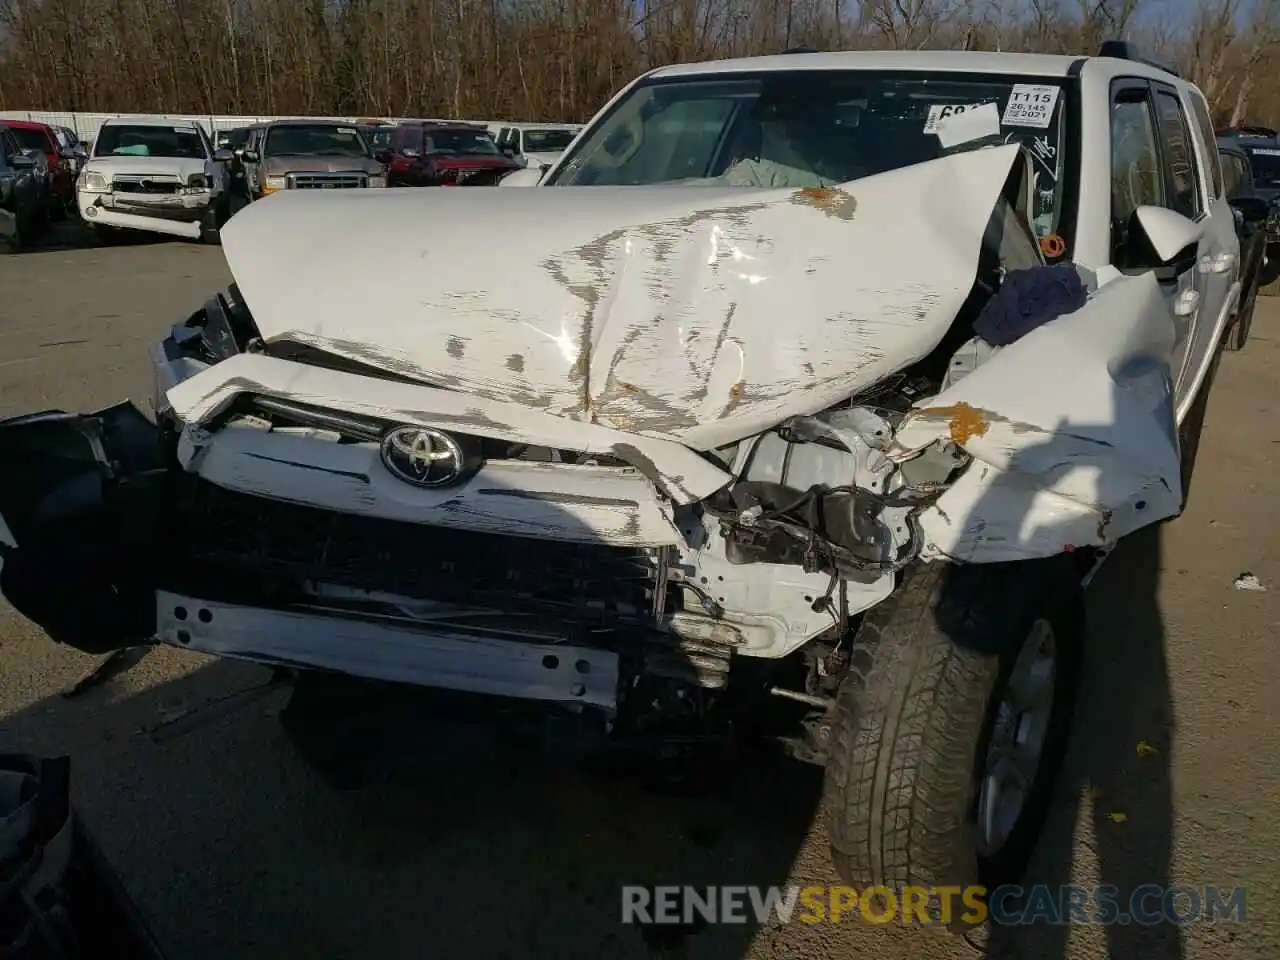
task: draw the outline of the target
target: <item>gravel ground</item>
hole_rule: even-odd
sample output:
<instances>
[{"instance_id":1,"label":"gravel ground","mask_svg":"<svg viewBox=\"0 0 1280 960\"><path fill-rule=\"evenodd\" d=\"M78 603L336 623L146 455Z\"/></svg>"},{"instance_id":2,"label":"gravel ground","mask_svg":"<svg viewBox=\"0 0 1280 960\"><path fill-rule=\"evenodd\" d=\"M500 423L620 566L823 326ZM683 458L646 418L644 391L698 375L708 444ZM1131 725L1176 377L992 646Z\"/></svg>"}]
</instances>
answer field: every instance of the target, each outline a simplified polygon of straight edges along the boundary
<instances>
[{"instance_id":1,"label":"gravel ground","mask_svg":"<svg viewBox=\"0 0 1280 960\"><path fill-rule=\"evenodd\" d=\"M619 923L620 883L768 884L832 882L815 779L795 770L766 775L747 767L714 796L657 796L629 782L593 780L482 746L439 756L449 737L429 722L412 723L405 759L382 784L352 793L332 793L298 760L279 728L280 690L247 692L267 681L266 670L165 649L153 651L126 674L73 700L59 695L97 661L52 645L39 631L0 604L0 747L72 754L78 807L172 958L417 957L428 953L492 958L673 956L695 958L1086 958L1272 958L1280 956L1280 766L1275 640L1280 604L1275 498L1280 435L1273 418L1280 379L1280 302L1261 302L1245 352L1225 355L1214 386L1189 508L1177 521L1136 535L1122 546L1090 592L1092 626L1085 685L1068 766L1030 879L1049 883L1247 885L1249 922L1185 927L1031 928L975 944L849 921L834 925L718 926L660 944ZM145 403L151 392L146 347L229 279L221 251L176 241L96 249L66 232L46 250L0 258L0 417L41 408L92 409L130 395ZM1234 590L1233 580L1249 570L1268 590Z\"/></svg>"}]
</instances>

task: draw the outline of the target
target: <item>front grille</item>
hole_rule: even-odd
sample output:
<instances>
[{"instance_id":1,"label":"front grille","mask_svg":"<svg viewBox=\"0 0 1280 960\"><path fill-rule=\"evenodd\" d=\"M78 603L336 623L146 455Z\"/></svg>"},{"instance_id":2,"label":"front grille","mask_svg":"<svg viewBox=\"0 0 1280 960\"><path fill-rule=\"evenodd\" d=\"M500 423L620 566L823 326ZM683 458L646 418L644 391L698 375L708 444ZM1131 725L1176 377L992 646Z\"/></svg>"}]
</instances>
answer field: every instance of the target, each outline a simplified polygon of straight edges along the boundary
<instances>
[{"instance_id":1,"label":"front grille","mask_svg":"<svg viewBox=\"0 0 1280 960\"><path fill-rule=\"evenodd\" d=\"M652 551L528 539L499 534L465 531L342 514L226 490L198 480L182 494L177 528L185 531L182 552L204 568L219 568L282 586L311 580L354 589L392 593L423 600L471 605L509 613L534 614L581 627L653 624L657 562Z\"/></svg>"},{"instance_id":2,"label":"front grille","mask_svg":"<svg viewBox=\"0 0 1280 960\"><path fill-rule=\"evenodd\" d=\"M350 413L278 398L246 393L228 408L221 423L242 415L247 415L266 420L275 428L308 428L332 431L338 434L339 442L377 442L396 425L395 421ZM598 454L589 454L463 434L450 430L454 434L477 446L484 460L514 460L576 464L593 464L598 466L622 468L629 465L619 458Z\"/></svg>"},{"instance_id":3,"label":"front grille","mask_svg":"<svg viewBox=\"0 0 1280 960\"><path fill-rule=\"evenodd\" d=\"M362 173L296 173L287 175L287 184L289 189L342 189L367 187L368 181L367 175Z\"/></svg>"},{"instance_id":4,"label":"front grille","mask_svg":"<svg viewBox=\"0 0 1280 960\"><path fill-rule=\"evenodd\" d=\"M496 184L508 170L504 169L482 168L448 168L438 171L437 182L441 185L474 186L491 186Z\"/></svg>"},{"instance_id":5,"label":"front grille","mask_svg":"<svg viewBox=\"0 0 1280 960\"><path fill-rule=\"evenodd\" d=\"M128 175L116 175L112 182L114 192L156 195L161 195L177 193L183 185L175 178L159 176L155 177Z\"/></svg>"}]
</instances>

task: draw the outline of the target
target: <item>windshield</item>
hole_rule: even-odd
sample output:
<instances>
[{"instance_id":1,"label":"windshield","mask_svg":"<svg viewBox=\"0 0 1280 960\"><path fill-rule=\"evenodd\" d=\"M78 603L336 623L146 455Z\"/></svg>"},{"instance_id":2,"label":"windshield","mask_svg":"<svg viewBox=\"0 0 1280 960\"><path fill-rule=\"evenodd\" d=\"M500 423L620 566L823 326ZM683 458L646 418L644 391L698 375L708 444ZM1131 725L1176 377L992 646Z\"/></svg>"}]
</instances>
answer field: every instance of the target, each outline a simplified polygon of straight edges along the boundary
<instances>
[{"instance_id":1,"label":"windshield","mask_svg":"<svg viewBox=\"0 0 1280 960\"><path fill-rule=\"evenodd\" d=\"M425 154L470 155L496 155L501 153L487 131L477 130L435 130L425 132L424 141L424 150Z\"/></svg>"},{"instance_id":2,"label":"windshield","mask_svg":"<svg viewBox=\"0 0 1280 960\"><path fill-rule=\"evenodd\" d=\"M567 148L575 136L575 132L570 130L526 130L523 132L524 148L525 152L559 152Z\"/></svg>"},{"instance_id":3,"label":"windshield","mask_svg":"<svg viewBox=\"0 0 1280 960\"><path fill-rule=\"evenodd\" d=\"M199 133L193 127L168 127L156 125L104 125L99 132L94 145L94 157L115 155L193 159L207 159L204 143Z\"/></svg>"},{"instance_id":4,"label":"windshield","mask_svg":"<svg viewBox=\"0 0 1280 960\"><path fill-rule=\"evenodd\" d=\"M369 151L357 128L353 127L323 124L307 125L291 125L273 126L269 131L262 152L269 156L339 156L362 157L369 155Z\"/></svg>"},{"instance_id":5,"label":"windshield","mask_svg":"<svg viewBox=\"0 0 1280 960\"><path fill-rule=\"evenodd\" d=\"M1036 171L1036 230L1041 236L1056 231L1061 197L1064 114L1061 80L1002 78L954 73L808 70L708 79L655 80L637 87L586 135L549 181L549 185L640 185L666 183L755 187L815 187L836 184L933 159L952 151L990 144L1021 142L1030 149ZM1000 127L989 136L944 149L934 127L947 116L995 103Z\"/></svg>"},{"instance_id":6,"label":"windshield","mask_svg":"<svg viewBox=\"0 0 1280 960\"><path fill-rule=\"evenodd\" d=\"M246 128L237 128L222 132L218 138L218 145L223 148L234 150L243 148L247 142L249 130L246 126Z\"/></svg>"},{"instance_id":7,"label":"windshield","mask_svg":"<svg viewBox=\"0 0 1280 960\"><path fill-rule=\"evenodd\" d=\"M1266 189L1272 189L1280 187L1280 149L1274 148L1249 148L1250 160L1254 176L1254 185Z\"/></svg>"},{"instance_id":8,"label":"windshield","mask_svg":"<svg viewBox=\"0 0 1280 960\"><path fill-rule=\"evenodd\" d=\"M50 152L50 144L44 132L38 129L9 127L16 140L23 151L33 150L45 153Z\"/></svg>"}]
</instances>

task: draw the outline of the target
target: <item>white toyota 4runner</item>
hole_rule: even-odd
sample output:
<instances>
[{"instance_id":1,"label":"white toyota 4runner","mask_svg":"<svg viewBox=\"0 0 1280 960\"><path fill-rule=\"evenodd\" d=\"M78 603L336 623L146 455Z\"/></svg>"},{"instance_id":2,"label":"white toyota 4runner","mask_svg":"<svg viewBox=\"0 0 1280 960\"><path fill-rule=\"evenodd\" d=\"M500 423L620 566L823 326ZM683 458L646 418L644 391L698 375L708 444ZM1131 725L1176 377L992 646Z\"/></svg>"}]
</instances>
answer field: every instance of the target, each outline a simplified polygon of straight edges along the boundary
<instances>
[{"instance_id":1,"label":"white toyota 4runner","mask_svg":"<svg viewBox=\"0 0 1280 960\"><path fill-rule=\"evenodd\" d=\"M155 348L156 424L128 403L93 415L41 413L0 424L1 585L10 602L56 640L94 652L153 640L218 655L528 701L576 713L608 743L681 744L766 733L801 759L826 765L835 863L854 884L958 884L1016 876L1032 848L1065 739L1081 648L1083 583L1117 539L1181 511L1184 458L1179 436L1238 304L1237 244L1205 100L1193 85L1118 48L1099 58L949 52L800 54L657 68L618 93L550 170L516 172L532 189L292 192L242 211L222 232L236 287L210 301Z\"/></svg>"}]
</instances>

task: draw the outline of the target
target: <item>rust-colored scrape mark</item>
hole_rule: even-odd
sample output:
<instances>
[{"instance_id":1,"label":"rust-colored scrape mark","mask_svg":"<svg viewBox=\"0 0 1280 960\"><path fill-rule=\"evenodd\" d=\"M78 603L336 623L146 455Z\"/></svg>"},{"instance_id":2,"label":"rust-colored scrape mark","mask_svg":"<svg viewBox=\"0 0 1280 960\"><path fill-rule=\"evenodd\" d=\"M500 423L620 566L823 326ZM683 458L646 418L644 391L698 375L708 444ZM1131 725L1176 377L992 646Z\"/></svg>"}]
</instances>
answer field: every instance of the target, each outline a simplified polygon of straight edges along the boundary
<instances>
[{"instance_id":1,"label":"rust-colored scrape mark","mask_svg":"<svg viewBox=\"0 0 1280 960\"><path fill-rule=\"evenodd\" d=\"M738 381L730 388L726 405L720 414L722 418L727 416L736 409L741 402L743 397L743 391L744 385L742 381Z\"/></svg>"},{"instance_id":2,"label":"rust-colored scrape mark","mask_svg":"<svg viewBox=\"0 0 1280 960\"><path fill-rule=\"evenodd\" d=\"M920 410L917 415L933 420L944 419L949 420L950 438L954 443L962 446L975 436L980 437L986 434L990 426L985 412L963 402L947 407L931 407Z\"/></svg>"},{"instance_id":3,"label":"rust-colored scrape mark","mask_svg":"<svg viewBox=\"0 0 1280 960\"><path fill-rule=\"evenodd\" d=\"M826 187L807 187L801 189L792 195L791 202L812 207L821 211L827 215L846 220L852 219L857 207L856 198L842 190Z\"/></svg>"}]
</instances>

